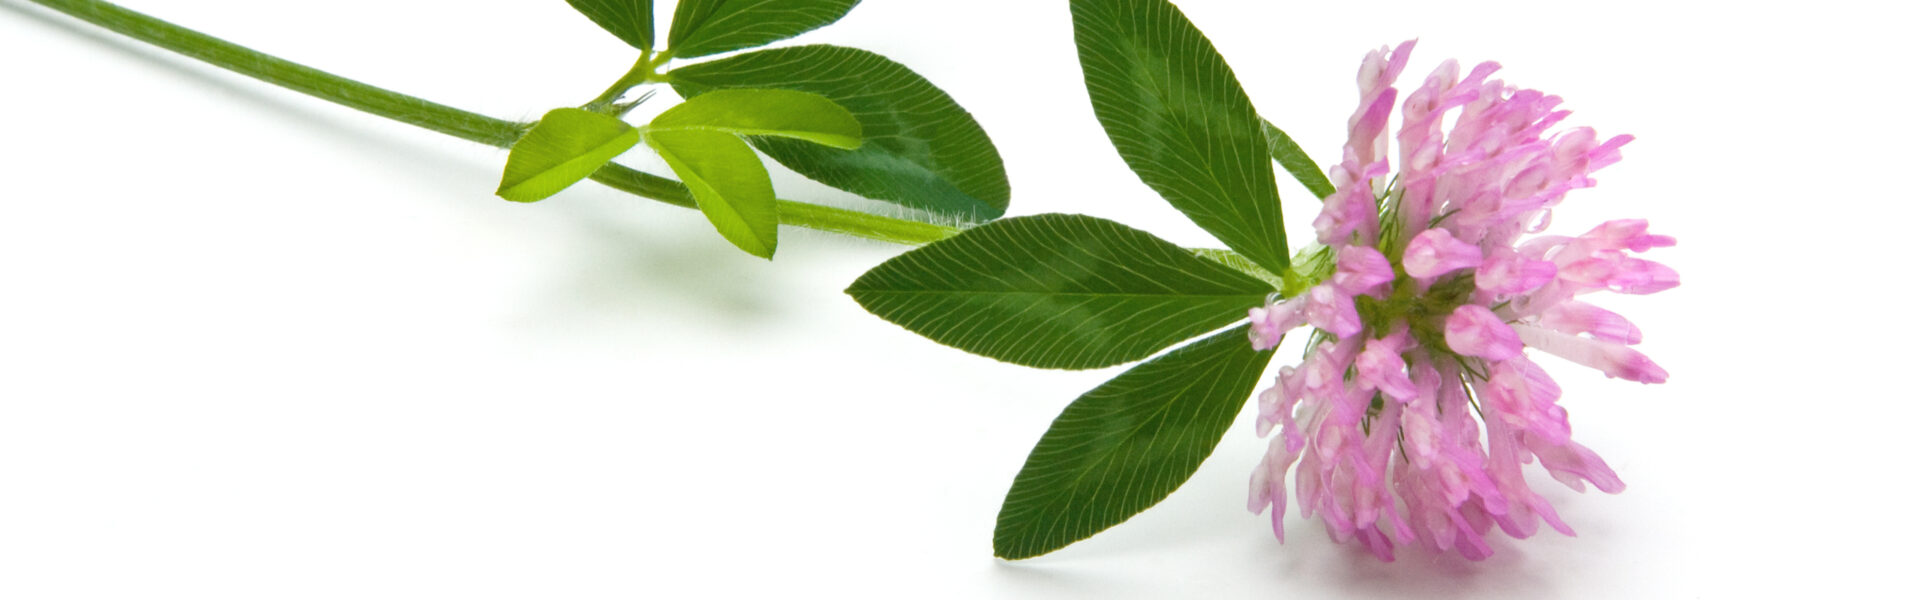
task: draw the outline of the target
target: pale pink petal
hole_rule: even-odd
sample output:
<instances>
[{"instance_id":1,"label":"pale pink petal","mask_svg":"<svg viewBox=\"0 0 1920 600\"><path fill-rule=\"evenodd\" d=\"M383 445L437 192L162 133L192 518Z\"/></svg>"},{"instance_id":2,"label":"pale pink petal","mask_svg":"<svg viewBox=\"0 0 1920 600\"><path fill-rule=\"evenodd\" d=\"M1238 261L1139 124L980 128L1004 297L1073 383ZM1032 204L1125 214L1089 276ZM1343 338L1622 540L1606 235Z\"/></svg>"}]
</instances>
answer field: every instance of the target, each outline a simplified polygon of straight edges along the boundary
<instances>
[{"instance_id":1,"label":"pale pink petal","mask_svg":"<svg viewBox=\"0 0 1920 600\"><path fill-rule=\"evenodd\" d=\"M1357 232L1361 242L1370 244L1379 232L1378 211L1369 181L1388 172L1386 161L1382 160L1370 164L1357 163L1337 165L1334 169L1336 180L1352 181L1338 187L1334 193L1323 201L1322 209L1313 224L1320 242L1332 246L1345 245Z\"/></svg>"},{"instance_id":2,"label":"pale pink petal","mask_svg":"<svg viewBox=\"0 0 1920 600\"><path fill-rule=\"evenodd\" d=\"M1670 247L1676 244L1674 238L1667 236L1646 234L1649 223L1643 219L1622 219L1605 222L1579 237L1600 242L1603 247L1611 249L1630 249L1636 252L1645 252L1656 247Z\"/></svg>"},{"instance_id":3,"label":"pale pink petal","mask_svg":"<svg viewBox=\"0 0 1920 600\"><path fill-rule=\"evenodd\" d=\"M1534 164L1509 178L1502 192L1504 197L1510 199L1519 199L1531 197L1548 188L1554 182L1552 169L1547 164Z\"/></svg>"},{"instance_id":4,"label":"pale pink petal","mask_svg":"<svg viewBox=\"0 0 1920 600\"><path fill-rule=\"evenodd\" d=\"M1573 536L1573 531L1559 519L1553 508L1527 485L1520 468L1526 452L1519 442L1519 433L1500 419L1491 419L1486 422L1488 433L1488 471L1501 493L1509 502L1505 513L1491 515L1507 534L1516 538L1532 537L1542 520L1565 535Z\"/></svg>"},{"instance_id":5,"label":"pale pink petal","mask_svg":"<svg viewBox=\"0 0 1920 600\"><path fill-rule=\"evenodd\" d=\"M1679 286L1678 275L1674 270L1660 263L1636 258L1622 258L1615 266L1606 282L1608 287L1620 293L1633 294L1651 294Z\"/></svg>"},{"instance_id":6,"label":"pale pink petal","mask_svg":"<svg viewBox=\"0 0 1920 600\"><path fill-rule=\"evenodd\" d=\"M1595 253L1591 258L1582 259L1561 265L1557 272L1557 277L1561 280L1589 290L1606 288L1612 278L1621 259L1615 251Z\"/></svg>"},{"instance_id":7,"label":"pale pink petal","mask_svg":"<svg viewBox=\"0 0 1920 600\"><path fill-rule=\"evenodd\" d=\"M1640 330L1624 317L1596 306L1578 301L1566 301L1546 310L1541 315L1537 325L1570 335L1587 334L1598 340L1628 344L1638 344L1642 338Z\"/></svg>"},{"instance_id":8,"label":"pale pink petal","mask_svg":"<svg viewBox=\"0 0 1920 600\"><path fill-rule=\"evenodd\" d=\"M1561 393L1560 389L1545 372L1523 357L1492 365L1488 381L1476 383L1475 388L1482 391L1487 407L1514 428L1537 435L1555 443L1562 443L1570 439L1571 431L1565 410L1555 404Z\"/></svg>"},{"instance_id":9,"label":"pale pink petal","mask_svg":"<svg viewBox=\"0 0 1920 600\"><path fill-rule=\"evenodd\" d=\"M1590 166L1589 155L1596 143L1596 131L1589 127L1578 127L1561 133L1554 138L1552 155L1554 170L1562 177L1584 177Z\"/></svg>"},{"instance_id":10,"label":"pale pink petal","mask_svg":"<svg viewBox=\"0 0 1920 600\"><path fill-rule=\"evenodd\" d=\"M1353 117L1350 122L1349 134L1350 138L1348 150L1353 153L1353 163L1363 165L1382 159L1381 152L1385 145L1385 130L1397 92L1392 88L1385 88L1371 103Z\"/></svg>"},{"instance_id":11,"label":"pale pink petal","mask_svg":"<svg viewBox=\"0 0 1920 600\"><path fill-rule=\"evenodd\" d=\"M1347 338L1335 344L1320 344L1309 355L1303 366L1302 385L1307 394L1314 396L1322 402L1328 402L1337 397L1345 397L1344 374L1351 365L1352 358L1361 348L1360 338Z\"/></svg>"},{"instance_id":12,"label":"pale pink petal","mask_svg":"<svg viewBox=\"0 0 1920 600\"><path fill-rule=\"evenodd\" d=\"M1438 453L1440 423L1431 403L1414 402L1403 414L1399 427L1407 442L1409 458L1422 468L1429 467Z\"/></svg>"},{"instance_id":13,"label":"pale pink petal","mask_svg":"<svg viewBox=\"0 0 1920 600\"><path fill-rule=\"evenodd\" d=\"M1618 149L1634 139L1632 135L1618 135L1593 150L1589 155L1589 171L1595 171L1615 163L1621 160L1621 154Z\"/></svg>"},{"instance_id":14,"label":"pale pink petal","mask_svg":"<svg viewBox=\"0 0 1920 600\"><path fill-rule=\"evenodd\" d=\"M1401 344L1398 339L1390 337L1368 341L1365 348L1355 360L1357 381L1364 387L1377 390L1389 397L1401 402L1411 401L1418 392L1406 372L1406 365L1400 356Z\"/></svg>"},{"instance_id":15,"label":"pale pink petal","mask_svg":"<svg viewBox=\"0 0 1920 600\"><path fill-rule=\"evenodd\" d=\"M1511 249L1502 247L1493 250L1475 272L1475 283L1478 289L1500 296L1528 293L1553 280L1557 272L1555 265L1550 261L1530 259Z\"/></svg>"},{"instance_id":16,"label":"pale pink petal","mask_svg":"<svg viewBox=\"0 0 1920 600\"><path fill-rule=\"evenodd\" d=\"M1438 455L1444 434L1439 413L1440 389L1442 385L1441 374L1427 361L1417 359L1407 367L1415 395L1403 414L1400 425L1413 462L1422 469L1430 468L1431 461Z\"/></svg>"},{"instance_id":17,"label":"pale pink petal","mask_svg":"<svg viewBox=\"0 0 1920 600\"><path fill-rule=\"evenodd\" d=\"M1283 384L1278 381L1286 376L1284 371L1294 369L1290 367L1283 367L1283 374L1277 378L1276 384L1263 390L1256 396L1258 410L1258 417L1256 421L1256 436L1265 437L1270 434L1274 425L1279 424L1281 420L1282 405L1287 403L1286 393L1283 389Z\"/></svg>"},{"instance_id":18,"label":"pale pink petal","mask_svg":"<svg viewBox=\"0 0 1920 600\"><path fill-rule=\"evenodd\" d=\"M1270 442L1269 448L1260 465L1254 470L1249 483L1249 510L1257 515L1271 506L1272 512L1271 519L1273 532L1277 540L1284 541L1283 521L1287 504L1285 481L1285 473L1299 457L1299 451L1286 449L1279 438Z\"/></svg>"},{"instance_id":19,"label":"pale pink petal","mask_svg":"<svg viewBox=\"0 0 1920 600\"><path fill-rule=\"evenodd\" d=\"M1358 538L1362 546L1370 551L1375 557L1384 562L1393 562L1395 558L1392 541L1374 525L1368 525L1360 530Z\"/></svg>"},{"instance_id":20,"label":"pale pink petal","mask_svg":"<svg viewBox=\"0 0 1920 600\"><path fill-rule=\"evenodd\" d=\"M1582 480L1593 483L1595 487L1605 493L1614 494L1622 492L1625 486L1615 472L1593 451L1581 445L1570 441L1559 444L1548 443L1529 436L1523 436L1527 446L1554 478L1576 491L1584 491Z\"/></svg>"},{"instance_id":21,"label":"pale pink petal","mask_svg":"<svg viewBox=\"0 0 1920 600\"><path fill-rule=\"evenodd\" d=\"M1250 325L1248 335L1255 350L1270 349L1279 343L1284 333L1306 323L1305 306L1305 299L1297 296L1280 303L1274 303L1270 300L1268 305L1249 309Z\"/></svg>"},{"instance_id":22,"label":"pale pink petal","mask_svg":"<svg viewBox=\"0 0 1920 600\"><path fill-rule=\"evenodd\" d=\"M1383 78L1389 82L1397 79L1409 62L1412 50L1418 40L1406 40L1395 47Z\"/></svg>"},{"instance_id":23,"label":"pale pink petal","mask_svg":"<svg viewBox=\"0 0 1920 600\"><path fill-rule=\"evenodd\" d=\"M1336 192L1324 200L1322 210L1313 223L1319 242L1330 245L1344 244L1356 230L1363 230L1367 222L1377 219L1371 192L1366 189L1364 182L1357 182Z\"/></svg>"},{"instance_id":24,"label":"pale pink petal","mask_svg":"<svg viewBox=\"0 0 1920 600\"><path fill-rule=\"evenodd\" d=\"M1530 391L1523 376L1509 371L1495 372L1485 383L1475 386L1480 392L1484 407L1500 417L1513 427L1524 428L1530 416L1535 410Z\"/></svg>"},{"instance_id":25,"label":"pale pink petal","mask_svg":"<svg viewBox=\"0 0 1920 600\"><path fill-rule=\"evenodd\" d=\"M1416 236L1409 242L1401 263L1409 276L1424 278L1433 278L1460 269L1479 267L1482 261L1482 254L1478 247L1456 239L1446 229L1430 229Z\"/></svg>"},{"instance_id":26,"label":"pale pink petal","mask_svg":"<svg viewBox=\"0 0 1920 600\"><path fill-rule=\"evenodd\" d=\"M1337 255L1337 269L1330 282L1342 292L1348 295L1360 295L1370 293L1383 284L1391 282L1394 278L1393 268L1388 259L1377 250L1368 246L1345 246L1340 249Z\"/></svg>"},{"instance_id":27,"label":"pale pink petal","mask_svg":"<svg viewBox=\"0 0 1920 600\"><path fill-rule=\"evenodd\" d=\"M1277 375L1273 386L1261 392L1258 405L1259 413L1256 423L1257 435L1265 438L1276 424L1282 425L1283 435L1297 452L1300 438L1294 415L1296 408L1306 395L1306 375L1293 366L1283 366Z\"/></svg>"},{"instance_id":28,"label":"pale pink petal","mask_svg":"<svg viewBox=\"0 0 1920 600\"><path fill-rule=\"evenodd\" d=\"M1520 325L1512 328L1527 346L1541 350L1578 364L1599 370L1611 377L1646 383L1664 383L1668 373L1644 355L1622 344L1589 339L1528 325Z\"/></svg>"},{"instance_id":29,"label":"pale pink petal","mask_svg":"<svg viewBox=\"0 0 1920 600\"><path fill-rule=\"evenodd\" d=\"M1399 137L1404 151L1409 144L1410 132L1418 135L1413 138L1423 141L1432 138L1431 134L1439 132L1439 121L1433 117L1448 107L1452 89L1455 85L1460 70L1458 62L1448 58L1438 66L1415 91L1409 94L1402 104L1403 126ZM1407 171L1407 165L1402 165L1403 172Z\"/></svg>"},{"instance_id":30,"label":"pale pink petal","mask_svg":"<svg viewBox=\"0 0 1920 600\"><path fill-rule=\"evenodd\" d=\"M1328 283L1312 288L1307 295L1306 314L1308 322L1319 328L1343 337L1354 335L1361 330L1362 325L1351 296L1344 294Z\"/></svg>"},{"instance_id":31,"label":"pale pink petal","mask_svg":"<svg viewBox=\"0 0 1920 600\"><path fill-rule=\"evenodd\" d=\"M1515 248L1518 253L1528 258L1537 260L1546 259L1555 254L1560 249L1565 247L1576 238L1566 236L1550 235L1535 236Z\"/></svg>"},{"instance_id":32,"label":"pale pink petal","mask_svg":"<svg viewBox=\"0 0 1920 600\"><path fill-rule=\"evenodd\" d=\"M1450 349L1455 353L1498 361L1506 360L1519 355L1522 347L1520 338L1516 336L1514 330L1487 308L1479 305L1467 304L1459 307L1446 319L1444 337Z\"/></svg>"}]
</instances>

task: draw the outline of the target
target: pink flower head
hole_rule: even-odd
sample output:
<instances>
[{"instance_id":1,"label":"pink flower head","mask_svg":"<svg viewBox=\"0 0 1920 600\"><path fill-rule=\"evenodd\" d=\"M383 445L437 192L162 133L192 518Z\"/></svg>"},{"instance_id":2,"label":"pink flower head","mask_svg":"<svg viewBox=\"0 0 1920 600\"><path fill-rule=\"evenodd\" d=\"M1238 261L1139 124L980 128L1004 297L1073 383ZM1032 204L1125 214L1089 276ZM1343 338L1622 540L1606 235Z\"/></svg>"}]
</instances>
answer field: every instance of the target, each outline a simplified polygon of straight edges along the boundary
<instances>
[{"instance_id":1,"label":"pink flower head","mask_svg":"<svg viewBox=\"0 0 1920 600\"><path fill-rule=\"evenodd\" d=\"M1595 452L1575 442L1560 388L1533 359L1544 353L1630 382L1664 383L1668 373L1632 347L1643 335L1627 318L1577 298L1598 291L1646 295L1679 285L1674 270L1636 255L1675 243L1672 237L1650 234L1645 220L1611 220L1577 237L1543 235L1552 210L1570 191L1595 186L1591 173L1617 161L1629 135L1602 139L1589 127L1550 131L1568 115L1557 97L1491 80L1499 65L1484 62L1464 74L1452 60L1440 65L1401 105L1397 175L1390 179L1389 124L1397 77L1412 51L1412 42L1368 54L1359 77L1362 103L1351 119L1341 162L1329 171L1336 188L1313 225L1337 268L1303 294L1252 310L1255 347L1270 348L1287 329L1309 324L1318 330L1301 366L1283 368L1274 386L1260 394L1259 434L1280 430L1252 478L1250 509L1271 511L1275 536L1280 537L1290 469L1302 515L1320 518L1333 540L1355 542L1383 560L1392 560L1396 546L1413 544L1478 560L1492 553L1485 536L1494 528L1521 539L1546 526L1571 536L1572 531L1527 483L1521 466L1535 461L1568 486L1618 493L1625 485Z\"/></svg>"}]
</instances>

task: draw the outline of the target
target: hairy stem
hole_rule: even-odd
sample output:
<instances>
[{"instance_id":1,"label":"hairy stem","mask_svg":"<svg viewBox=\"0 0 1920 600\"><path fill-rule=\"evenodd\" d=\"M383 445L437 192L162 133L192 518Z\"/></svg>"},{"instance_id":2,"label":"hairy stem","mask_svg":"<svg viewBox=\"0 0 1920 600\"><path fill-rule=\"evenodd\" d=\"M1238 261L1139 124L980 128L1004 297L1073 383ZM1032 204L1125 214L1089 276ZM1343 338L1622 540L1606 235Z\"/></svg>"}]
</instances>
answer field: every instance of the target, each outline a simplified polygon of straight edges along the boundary
<instances>
[{"instance_id":1,"label":"hairy stem","mask_svg":"<svg viewBox=\"0 0 1920 600\"><path fill-rule=\"evenodd\" d=\"M613 103L633 88L645 83L661 81L656 69L671 58L671 52L655 53L649 50L643 52L631 69L598 97L583 107L592 110L608 110L618 106ZM621 112L611 112L617 116ZM632 104L625 107L631 108Z\"/></svg>"},{"instance_id":2,"label":"hairy stem","mask_svg":"<svg viewBox=\"0 0 1920 600\"><path fill-rule=\"evenodd\" d=\"M479 143L507 149L531 124L492 118L359 82L249 49L100 0L30 0L35 3L141 41L272 84L372 114ZM793 201L778 200L780 223L912 246L929 243L958 234L957 228ZM610 163L595 173L591 179L610 187L677 206L696 208L690 194L679 182Z\"/></svg>"}]
</instances>

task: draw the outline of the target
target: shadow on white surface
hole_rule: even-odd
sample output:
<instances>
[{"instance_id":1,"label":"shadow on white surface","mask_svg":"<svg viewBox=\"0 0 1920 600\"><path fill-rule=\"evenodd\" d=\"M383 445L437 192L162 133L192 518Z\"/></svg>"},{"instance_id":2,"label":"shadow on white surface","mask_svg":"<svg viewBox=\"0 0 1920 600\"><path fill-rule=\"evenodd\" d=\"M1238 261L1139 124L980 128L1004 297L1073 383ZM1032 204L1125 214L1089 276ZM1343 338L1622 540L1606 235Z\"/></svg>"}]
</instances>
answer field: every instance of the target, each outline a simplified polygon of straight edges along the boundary
<instances>
[{"instance_id":1,"label":"shadow on white surface","mask_svg":"<svg viewBox=\"0 0 1920 600\"><path fill-rule=\"evenodd\" d=\"M1513 540L1496 528L1485 535L1494 555L1477 563L1453 553L1436 554L1416 546L1397 547L1395 563L1383 563L1356 544L1337 544L1328 538L1319 519L1301 519L1296 505L1288 507L1285 544L1273 540L1268 515L1245 512L1246 475L1264 443L1250 436L1252 414L1247 412L1193 478L1163 502L1121 524L1052 554L1016 562L998 561L991 573L996 591L1025 598L1063 594L1075 597L1264 597L1282 593L1289 597L1424 598L1550 598L1602 594L1604 590L1569 590L1563 582L1594 576L1608 567L1607 555L1628 544L1612 535L1617 521L1636 510L1631 498L1594 492L1578 493L1529 468L1529 481L1582 536L1570 539L1544 526L1530 539ZM1634 521L1647 538L1659 522Z\"/></svg>"},{"instance_id":2,"label":"shadow on white surface","mask_svg":"<svg viewBox=\"0 0 1920 600\"><path fill-rule=\"evenodd\" d=\"M567 195L540 204L542 211L526 210L493 197L490 191L473 194L472 202L500 205L479 214L563 228L556 234L571 246L549 258L560 263L547 267L545 290L530 294L517 321L529 325L577 331L580 327L658 324L637 307L669 307L669 320L695 319L708 326L755 327L792 313L768 290L789 289L807 278L789 272L805 269L806 258L783 250L780 270L765 268L720 242L696 211L652 206L653 201L605 189L587 181ZM390 131L407 126L349 118L348 109L216 69L67 17L10 2L0 2L0 12L110 51L117 60L207 89L206 102L224 104L223 110L260 112L308 140L324 140L328 151L391 165L405 165L406 176L425 189L476 190L497 178L497 166L449 152L441 145ZM685 212L685 217L658 223L661 212ZM481 150L497 153L504 162L504 150Z\"/></svg>"},{"instance_id":3,"label":"shadow on white surface","mask_svg":"<svg viewBox=\"0 0 1920 600\"><path fill-rule=\"evenodd\" d=\"M426 176L436 185L470 187L474 182L498 179L492 169L457 157L415 139L389 135L368 135L378 130L342 117L349 109L212 67L191 59L47 10L0 0L0 14L29 22L28 27L43 28L84 40L88 44L111 52L117 68L142 69L175 77L209 89L204 104L221 106L221 111L244 110L266 113L287 127L299 129L306 139L323 138L336 152L404 164ZM104 115L116 118L168 118L164 115L145 115L137 89L122 90L128 114Z\"/></svg>"}]
</instances>

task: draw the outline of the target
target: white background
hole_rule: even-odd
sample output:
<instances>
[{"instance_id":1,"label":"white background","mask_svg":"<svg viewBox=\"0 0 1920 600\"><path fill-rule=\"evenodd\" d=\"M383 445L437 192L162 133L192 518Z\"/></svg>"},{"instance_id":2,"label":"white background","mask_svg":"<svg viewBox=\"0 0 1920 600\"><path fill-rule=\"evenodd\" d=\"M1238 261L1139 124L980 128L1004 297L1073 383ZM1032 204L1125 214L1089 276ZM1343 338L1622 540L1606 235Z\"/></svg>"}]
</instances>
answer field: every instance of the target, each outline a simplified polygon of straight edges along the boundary
<instances>
[{"instance_id":1,"label":"white background","mask_svg":"<svg viewBox=\"0 0 1920 600\"><path fill-rule=\"evenodd\" d=\"M0 1L0 598L594 598L773 595L1019 597L1743 597L1775 593L1870 594L1907 577L1913 557L1913 358L1914 87L1905 16L1847 1L1722 9L1690 2L1538 3L1180 2L1234 66L1259 108L1325 164L1337 158L1359 58L1370 47L1421 37L1404 90L1444 57L1502 60L1506 80L1564 96L1576 123L1639 136L1596 189L1576 192L1557 216L1557 231L1574 234L1606 218L1644 217L1682 244L1654 255L1682 272L1683 286L1654 297L1605 299L1648 332L1643 348L1674 374L1668 385L1640 387L1555 363L1579 439L1604 454L1629 485L1623 495L1577 494L1539 478L1579 538L1499 539L1483 564L1408 550L1392 565L1327 540L1317 525L1290 514L1285 546L1244 505L1246 476L1264 448L1246 413L1194 479L1159 506L1095 538L1040 559L1011 564L990 557L994 513L1027 451L1066 402L1117 372L1039 372L946 349L866 314L839 290L900 248L787 228L772 264L727 247L697 213L585 185L533 206L493 198L503 152L393 123L212 69L14 0ZM559 1L343 0L322 3L128 0L131 7L296 61L493 116L524 119L590 98L627 68L632 52ZM974 112L1001 149L1016 193L1011 214L1084 211L1196 246L1210 241L1137 181L1107 145L1084 97L1065 2L869 0L840 24L796 40L873 48L925 74ZM1314 208L1298 185L1283 183L1292 235L1304 240ZM790 176L778 181L782 196L841 203L854 200ZM660 165L637 151L623 161L660 173Z\"/></svg>"}]
</instances>

